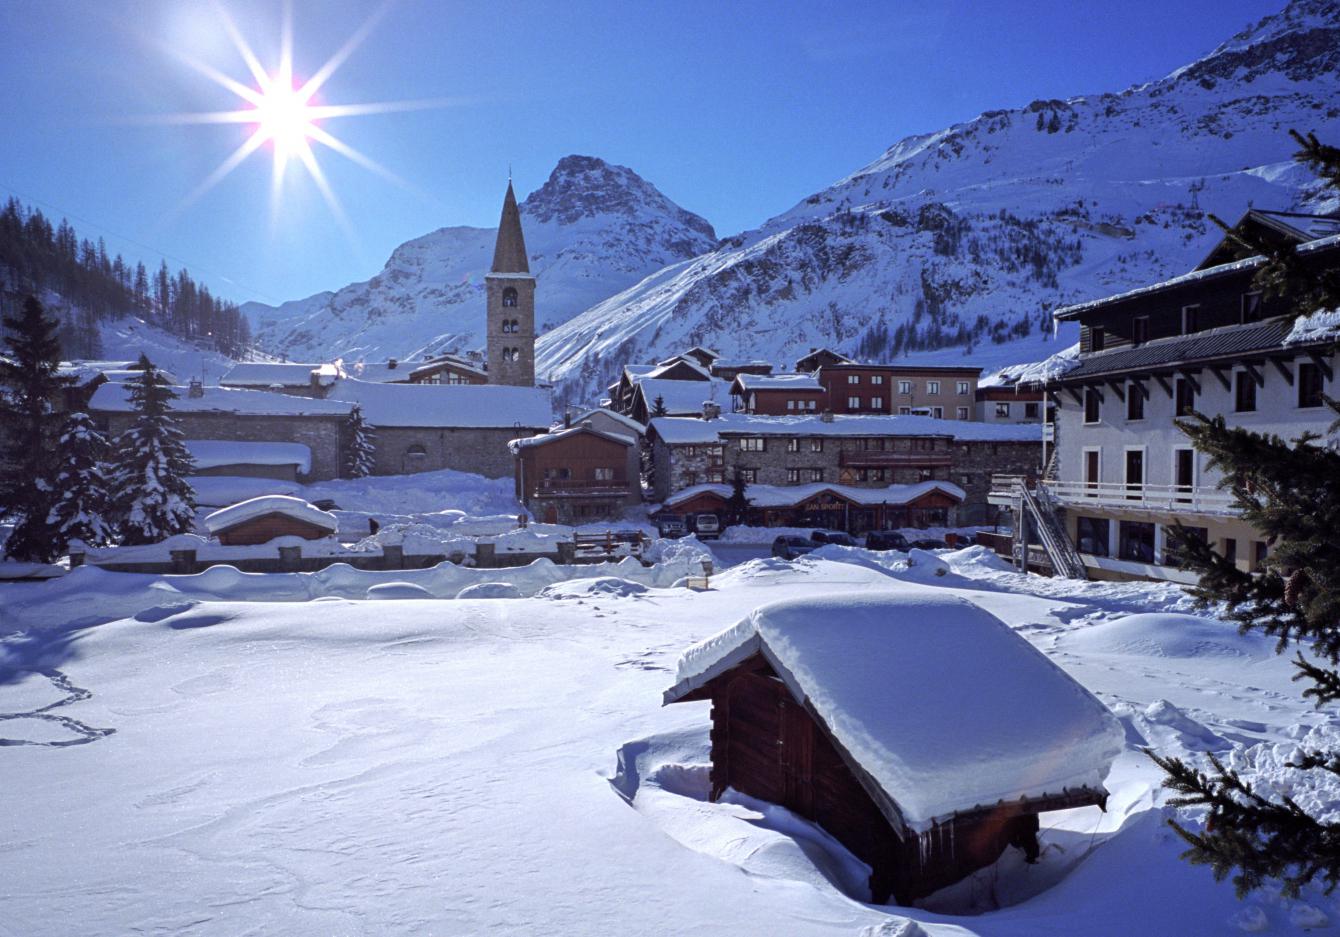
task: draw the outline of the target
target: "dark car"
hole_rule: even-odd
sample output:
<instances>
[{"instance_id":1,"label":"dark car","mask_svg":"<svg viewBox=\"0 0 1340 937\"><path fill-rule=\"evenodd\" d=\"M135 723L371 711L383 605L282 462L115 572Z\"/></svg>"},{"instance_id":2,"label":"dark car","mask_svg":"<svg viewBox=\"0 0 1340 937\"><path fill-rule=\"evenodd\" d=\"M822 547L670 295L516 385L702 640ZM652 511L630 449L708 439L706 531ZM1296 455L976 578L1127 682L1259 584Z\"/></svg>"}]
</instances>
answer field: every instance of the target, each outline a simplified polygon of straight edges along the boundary
<instances>
[{"instance_id":1,"label":"dark car","mask_svg":"<svg viewBox=\"0 0 1340 937\"><path fill-rule=\"evenodd\" d=\"M772 544L772 556L790 560L809 553L816 549L820 545L809 538L793 535L784 535L776 538Z\"/></svg>"},{"instance_id":2,"label":"dark car","mask_svg":"<svg viewBox=\"0 0 1340 937\"><path fill-rule=\"evenodd\" d=\"M668 539L675 539L685 536L687 531L685 522L682 517L671 515L665 515L656 519L656 523L660 537Z\"/></svg>"},{"instance_id":3,"label":"dark car","mask_svg":"<svg viewBox=\"0 0 1340 937\"><path fill-rule=\"evenodd\" d=\"M855 547L859 546L858 542L850 535L844 532L827 530L816 530L811 535L812 540L819 544L832 544Z\"/></svg>"},{"instance_id":4,"label":"dark car","mask_svg":"<svg viewBox=\"0 0 1340 937\"><path fill-rule=\"evenodd\" d=\"M909 547L924 550L948 549L948 545L945 541L932 538L923 538L911 542Z\"/></svg>"},{"instance_id":5,"label":"dark car","mask_svg":"<svg viewBox=\"0 0 1340 937\"><path fill-rule=\"evenodd\" d=\"M332 499L320 499L312 503L314 507L324 511L329 511L340 510L340 506Z\"/></svg>"},{"instance_id":6,"label":"dark car","mask_svg":"<svg viewBox=\"0 0 1340 937\"><path fill-rule=\"evenodd\" d=\"M866 534L865 549L883 551L893 550L906 552L911 546L905 536L897 531L885 530L887 531L872 531Z\"/></svg>"}]
</instances>

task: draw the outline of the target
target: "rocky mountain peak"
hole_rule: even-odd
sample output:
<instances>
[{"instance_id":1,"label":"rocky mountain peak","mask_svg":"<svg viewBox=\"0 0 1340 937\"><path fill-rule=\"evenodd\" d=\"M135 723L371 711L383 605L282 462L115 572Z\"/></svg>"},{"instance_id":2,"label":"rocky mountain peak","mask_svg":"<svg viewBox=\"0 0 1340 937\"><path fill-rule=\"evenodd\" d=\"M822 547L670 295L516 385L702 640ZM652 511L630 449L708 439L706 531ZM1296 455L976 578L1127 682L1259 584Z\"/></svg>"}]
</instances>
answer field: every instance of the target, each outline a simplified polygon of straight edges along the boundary
<instances>
[{"instance_id":1,"label":"rocky mountain peak","mask_svg":"<svg viewBox=\"0 0 1340 937\"><path fill-rule=\"evenodd\" d=\"M563 225L573 224L581 218L599 215L620 215L635 218L651 215L665 216L706 238L715 241L716 237L713 227L703 218L676 205L651 184L627 167L611 164L597 157L570 154L560 159L546 182L526 198L521 208L526 217L541 222L554 220Z\"/></svg>"}]
</instances>

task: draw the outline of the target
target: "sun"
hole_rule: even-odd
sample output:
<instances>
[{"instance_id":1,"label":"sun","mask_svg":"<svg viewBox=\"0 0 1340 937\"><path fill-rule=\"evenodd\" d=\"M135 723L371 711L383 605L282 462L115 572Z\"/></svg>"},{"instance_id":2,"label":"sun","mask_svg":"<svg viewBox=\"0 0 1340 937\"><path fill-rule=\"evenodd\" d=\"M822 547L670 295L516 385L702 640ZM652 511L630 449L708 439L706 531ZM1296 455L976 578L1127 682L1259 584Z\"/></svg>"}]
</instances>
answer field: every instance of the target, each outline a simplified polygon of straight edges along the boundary
<instances>
[{"instance_id":1,"label":"sun","mask_svg":"<svg viewBox=\"0 0 1340 937\"><path fill-rule=\"evenodd\" d=\"M443 107L456 102L442 99L412 100L351 104L318 103L318 93L363 41L389 7L383 3L322 66L301 82L294 77L291 6L284 4L280 36L280 52L277 68L265 68L222 5L215 6L224 32L228 35L250 75L250 83L241 82L208 64L169 48L168 52L237 96L239 106L230 110L168 115L152 119L156 123L183 124L242 124L252 128L241 144L183 200L175 212L181 212L218 184L250 156L268 145L274 154L271 181L271 214L277 216L287 169L294 162L304 167L343 229L352 238L351 226L316 157L316 143L407 189L413 187L388 170L335 136L323 125L330 120L394 112Z\"/></svg>"}]
</instances>

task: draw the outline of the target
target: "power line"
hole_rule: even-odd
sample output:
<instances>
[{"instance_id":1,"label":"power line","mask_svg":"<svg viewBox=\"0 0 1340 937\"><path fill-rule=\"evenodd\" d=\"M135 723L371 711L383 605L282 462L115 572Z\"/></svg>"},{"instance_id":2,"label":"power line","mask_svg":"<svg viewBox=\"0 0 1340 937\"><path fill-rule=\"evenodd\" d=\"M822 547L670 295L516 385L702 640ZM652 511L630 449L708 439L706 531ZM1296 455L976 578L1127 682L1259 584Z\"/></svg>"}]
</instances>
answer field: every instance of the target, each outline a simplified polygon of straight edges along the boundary
<instances>
[{"instance_id":1,"label":"power line","mask_svg":"<svg viewBox=\"0 0 1340 937\"><path fill-rule=\"evenodd\" d=\"M194 264L184 259L165 252L74 213L65 210L47 201L30 196L0 180L0 188L25 201L46 208L67 218L116 238L123 242L140 248L154 255L177 264L184 269L188 268L217 278L231 285L235 288L251 294L277 306L284 301L241 283L221 272L202 265Z\"/></svg>"}]
</instances>

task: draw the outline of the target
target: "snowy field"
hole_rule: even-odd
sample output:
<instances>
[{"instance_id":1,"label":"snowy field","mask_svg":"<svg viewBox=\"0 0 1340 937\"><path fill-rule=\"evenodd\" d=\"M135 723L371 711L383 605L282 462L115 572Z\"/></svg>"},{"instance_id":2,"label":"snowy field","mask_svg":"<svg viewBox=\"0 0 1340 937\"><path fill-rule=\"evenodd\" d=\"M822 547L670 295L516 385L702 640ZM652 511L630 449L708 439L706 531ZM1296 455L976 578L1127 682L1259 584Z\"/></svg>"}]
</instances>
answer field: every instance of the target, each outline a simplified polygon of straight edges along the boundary
<instances>
[{"instance_id":1,"label":"snowy field","mask_svg":"<svg viewBox=\"0 0 1340 937\"><path fill-rule=\"evenodd\" d=\"M162 934L714 934L1045 937L1333 932L1340 904L1311 891L1292 903L1261 894L1242 904L1205 870L1179 862L1180 843L1165 825L1158 771L1138 750L1229 753L1252 778L1284 779L1282 763L1305 732L1340 734L1334 715L1305 706L1271 643L1191 613L1189 600L1172 586L1083 583L1016 576L977 547L935 558L830 547L802 561L751 560L714 577L709 592L672 587L652 569L635 582L630 568L586 568L580 579L492 592L521 598L367 601L294 585L295 577L147 577L99 574L52 583L0 585L0 770L9 799L0 837L0 934L8 936ZM781 809L737 796L716 805L705 800L709 704L660 705L681 651L766 603L786 598L924 591L964 595L1000 617L1100 697L1123 722L1128 744L1108 779L1110 806L1043 815L1043 860L1029 867L1012 855L918 910L866 904L863 868L822 832ZM503 582L532 583L534 571L470 570Z\"/></svg>"}]
</instances>

